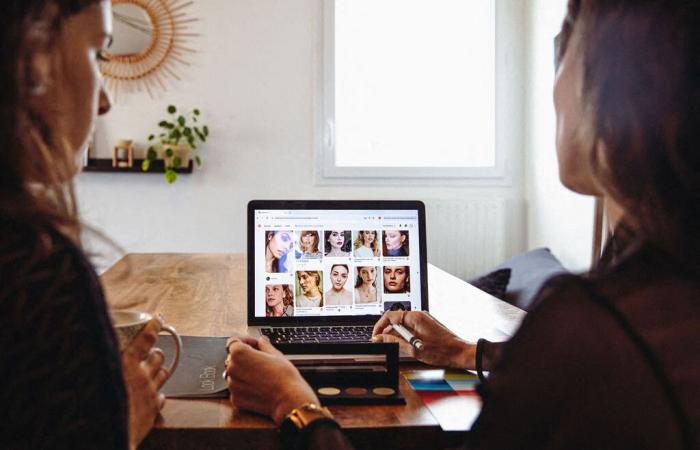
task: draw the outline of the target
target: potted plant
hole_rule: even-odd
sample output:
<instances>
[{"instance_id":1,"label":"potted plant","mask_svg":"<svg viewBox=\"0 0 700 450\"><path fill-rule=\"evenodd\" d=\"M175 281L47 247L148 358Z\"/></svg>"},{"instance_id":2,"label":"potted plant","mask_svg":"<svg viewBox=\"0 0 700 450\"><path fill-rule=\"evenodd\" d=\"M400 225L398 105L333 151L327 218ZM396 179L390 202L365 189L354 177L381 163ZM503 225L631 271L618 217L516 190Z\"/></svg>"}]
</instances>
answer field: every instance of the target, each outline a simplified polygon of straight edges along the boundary
<instances>
[{"instance_id":1,"label":"potted plant","mask_svg":"<svg viewBox=\"0 0 700 450\"><path fill-rule=\"evenodd\" d=\"M201 115L200 110L195 108L188 115L180 114L174 105L169 105L166 110L169 115L167 119L161 121L157 124L161 130L156 137L155 133L148 136L149 145L146 156L141 165L142 171L148 171L153 163L158 157L157 148L160 148L165 168L165 180L169 183L175 182L177 178L177 169L188 167L191 157L198 166L202 164L200 156L195 153L199 145L205 143L209 135L208 126L200 123ZM158 143L154 143L157 139Z\"/></svg>"}]
</instances>

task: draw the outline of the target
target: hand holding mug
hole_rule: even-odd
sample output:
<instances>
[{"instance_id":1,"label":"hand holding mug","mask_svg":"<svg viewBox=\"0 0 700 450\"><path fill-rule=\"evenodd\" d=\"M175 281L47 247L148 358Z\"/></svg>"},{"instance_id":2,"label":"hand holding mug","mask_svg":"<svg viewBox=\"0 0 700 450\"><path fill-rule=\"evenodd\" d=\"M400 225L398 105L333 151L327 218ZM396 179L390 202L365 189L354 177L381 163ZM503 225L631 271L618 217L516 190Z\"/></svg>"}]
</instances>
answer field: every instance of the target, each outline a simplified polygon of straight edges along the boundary
<instances>
[{"instance_id":1,"label":"hand holding mug","mask_svg":"<svg viewBox=\"0 0 700 450\"><path fill-rule=\"evenodd\" d=\"M159 391L177 366L182 345L179 337L173 328L163 324L160 317L153 318L147 313L118 311L110 313L118 340L121 352L123 376L127 393L129 409L129 439L131 448L136 448L149 432L165 402L165 397ZM163 352L154 346L161 330L171 333L176 343L176 354L173 362L169 368L163 368L165 358Z\"/></svg>"},{"instance_id":2,"label":"hand holding mug","mask_svg":"<svg viewBox=\"0 0 700 450\"><path fill-rule=\"evenodd\" d=\"M402 352L428 364L436 366L466 369L474 369L475 346L460 339L444 326L427 313L420 311L387 311L374 326L372 342L398 342ZM404 339L392 328L392 324L401 324L417 338L421 339L423 344L422 350L418 351Z\"/></svg>"}]
</instances>

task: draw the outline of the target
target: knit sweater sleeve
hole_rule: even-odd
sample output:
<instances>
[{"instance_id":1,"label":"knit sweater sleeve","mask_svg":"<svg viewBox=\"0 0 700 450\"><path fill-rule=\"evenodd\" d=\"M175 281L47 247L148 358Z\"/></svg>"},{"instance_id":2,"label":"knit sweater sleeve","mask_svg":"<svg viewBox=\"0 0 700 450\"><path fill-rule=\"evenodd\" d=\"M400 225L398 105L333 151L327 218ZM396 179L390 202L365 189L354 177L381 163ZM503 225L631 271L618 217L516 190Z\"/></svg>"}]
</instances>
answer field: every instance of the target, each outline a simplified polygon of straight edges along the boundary
<instances>
[{"instance_id":1,"label":"knit sweater sleeve","mask_svg":"<svg viewBox=\"0 0 700 450\"><path fill-rule=\"evenodd\" d=\"M58 233L48 233L43 236L23 232L18 239L3 239L0 248L3 257L0 264L0 365L2 372L0 379L0 448L77 448L128 449L128 428L126 396L122 378L119 355L106 310L104 298L95 272L80 250ZM42 239L52 240L51 251L45 252L38 250Z\"/></svg>"}]
</instances>

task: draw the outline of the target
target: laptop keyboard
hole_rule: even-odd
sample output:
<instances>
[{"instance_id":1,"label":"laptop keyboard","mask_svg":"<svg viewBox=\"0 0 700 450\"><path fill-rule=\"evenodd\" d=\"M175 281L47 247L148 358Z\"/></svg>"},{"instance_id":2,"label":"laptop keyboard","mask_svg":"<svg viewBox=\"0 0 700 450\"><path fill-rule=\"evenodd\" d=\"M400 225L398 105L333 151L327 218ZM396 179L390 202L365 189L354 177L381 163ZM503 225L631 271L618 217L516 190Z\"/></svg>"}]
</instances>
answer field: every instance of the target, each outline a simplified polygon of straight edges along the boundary
<instances>
[{"instance_id":1,"label":"laptop keyboard","mask_svg":"<svg viewBox=\"0 0 700 450\"><path fill-rule=\"evenodd\" d=\"M269 327L261 328L262 335L267 336L273 344L278 343L305 343L360 342L369 342L371 339L373 326L338 326L334 327L279 327L271 328Z\"/></svg>"}]
</instances>

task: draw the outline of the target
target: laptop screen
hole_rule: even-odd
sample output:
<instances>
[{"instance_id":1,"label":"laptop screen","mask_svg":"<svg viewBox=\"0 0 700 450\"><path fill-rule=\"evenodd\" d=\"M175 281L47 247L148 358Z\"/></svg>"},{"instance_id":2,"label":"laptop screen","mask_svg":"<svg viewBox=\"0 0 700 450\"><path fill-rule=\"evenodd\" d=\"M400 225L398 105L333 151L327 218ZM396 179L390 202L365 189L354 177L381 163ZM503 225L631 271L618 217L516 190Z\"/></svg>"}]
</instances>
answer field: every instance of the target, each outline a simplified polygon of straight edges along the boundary
<instances>
[{"instance_id":1,"label":"laptop screen","mask_svg":"<svg viewBox=\"0 0 700 450\"><path fill-rule=\"evenodd\" d=\"M295 206L293 202L261 202L251 210L253 231L249 230L253 257L249 264L253 271L253 317L270 323L293 318L328 318L346 316L372 316L374 320L387 310L422 310L423 305L425 258L421 252L425 250L423 209L421 202L371 202L372 208L367 208L369 202L303 202Z\"/></svg>"}]
</instances>

